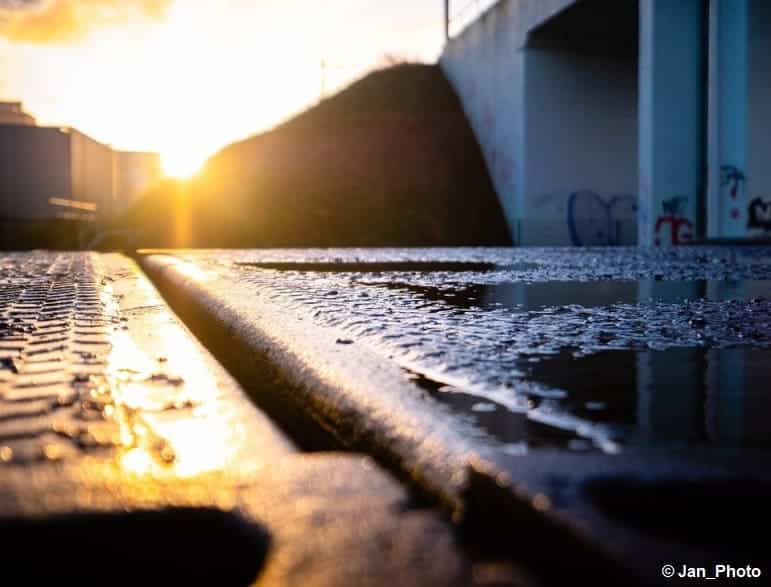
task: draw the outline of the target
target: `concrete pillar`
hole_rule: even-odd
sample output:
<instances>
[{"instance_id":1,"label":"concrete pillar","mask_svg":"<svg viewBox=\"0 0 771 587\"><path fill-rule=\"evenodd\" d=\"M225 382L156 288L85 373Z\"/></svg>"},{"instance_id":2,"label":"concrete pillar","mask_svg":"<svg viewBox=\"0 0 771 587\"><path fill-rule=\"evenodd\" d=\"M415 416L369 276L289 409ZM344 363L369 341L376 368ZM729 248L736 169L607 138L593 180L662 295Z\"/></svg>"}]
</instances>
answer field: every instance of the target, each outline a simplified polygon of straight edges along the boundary
<instances>
[{"instance_id":1,"label":"concrete pillar","mask_svg":"<svg viewBox=\"0 0 771 587\"><path fill-rule=\"evenodd\" d=\"M680 244L700 236L705 148L703 133L706 100L704 79L706 10L703 0L640 0L639 126L639 188L638 243L644 246Z\"/></svg>"},{"instance_id":2,"label":"concrete pillar","mask_svg":"<svg viewBox=\"0 0 771 587\"><path fill-rule=\"evenodd\" d=\"M747 177L747 201L746 220L747 236L751 238L771 238L771 167L768 155L771 150L771 3L767 0L749 0L748 33L748 58L749 66L748 70Z\"/></svg>"},{"instance_id":3,"label":"concrete pillar","mask_svg":"<svg viewBox=\"0 0 771 587\"><path fill-rule=\"evenodd\" d=\"M707 208L707 233L710 238L733 238L742 237L746 234L748 201L746 187L746 172L748 73L748 0L711 0L709 18L709 122L708 151L709 174Z\"/></svg>"}]
</instances>

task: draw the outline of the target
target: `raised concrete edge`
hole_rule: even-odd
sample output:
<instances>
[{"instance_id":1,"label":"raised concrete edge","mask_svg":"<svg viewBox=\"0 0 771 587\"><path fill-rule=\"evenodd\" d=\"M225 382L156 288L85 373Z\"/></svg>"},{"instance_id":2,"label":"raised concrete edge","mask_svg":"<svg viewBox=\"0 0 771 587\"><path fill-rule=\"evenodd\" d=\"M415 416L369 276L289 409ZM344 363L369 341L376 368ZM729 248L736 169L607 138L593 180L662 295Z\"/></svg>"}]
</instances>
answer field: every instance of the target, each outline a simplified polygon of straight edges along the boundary
<instances>
[{"instance_id":1,"label":"raised concrete edge","mask_svg":"<svg viewBox=\"0 0 771 587\"><path fill-rule=\"evenodd\" d=\"M528 558L537 555L539 568L554 574L560 580L576 572L591 572L601 578L623 578L629 584L636 584L621 561L583 529L550 509L549 500L506 472L490 449L470 435L462 435L463 425L440 405L432 403L406 376L402 369L363 345L341 345L337 342L346 335L331 327L317 325L273 299L268 292L242 288L200 265L169 253L151 252L141 258L139 262L178 314L208 341L216 341L213 351L228 367L227 354L235 365L253 362L241 370L238 380L255 376L259 364L259 393L291 395L297 409L307 413L347 448L369 454L400 476L407 476L413 487L440 500L451 510L454 520L484 539L489 535L492 544L503 537L503 550ZM551 565L551 553L544 558L537 552L547 543L559 544L565 554L562 568ZM259 405L271 399L252 396ZM507 527L502 534L494 528Z\"/></svg>"},{"instance_id":2,"label":"raised concrete edge","mask_svg":"<svg viewBox=\"0 0 771 587\"><path fill-rule=\"evenodd\" d=\"M228 333L232 346L226 350L229 355L242 354L244 360L263 358L273 369L272 376L279 380L270 392L288 394L327 431L348 448L373 454L394 465L454 509L462 507L459 498L464 486L467 465L485 455L485 447L471 439L458 437L458 420L440 406L427 403L421 391L410 382L402 369L362 345L342 345L337 343L345 334L315 324L252 290L250 295L222 295L232 293L232 283L202 271L199 267L171 255L154 254L140 258L140 263L172 305L195 331L198 324L219 325ZM252 396L259 406L265 398Z\"/></svg>"}]
</instances>

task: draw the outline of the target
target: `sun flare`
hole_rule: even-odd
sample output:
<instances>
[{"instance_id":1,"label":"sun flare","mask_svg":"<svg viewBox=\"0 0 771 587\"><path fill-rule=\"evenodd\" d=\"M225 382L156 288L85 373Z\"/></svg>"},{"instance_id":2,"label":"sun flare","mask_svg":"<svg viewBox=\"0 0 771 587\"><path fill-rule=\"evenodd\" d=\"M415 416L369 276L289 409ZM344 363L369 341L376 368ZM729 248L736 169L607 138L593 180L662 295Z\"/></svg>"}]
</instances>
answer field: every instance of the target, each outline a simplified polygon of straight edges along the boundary
<instances>
[{"instance_id":1,"label":"sun flare","mask_svg":"<svg viewBox=\"0 0 771 587\"><path fill-rule=\"evenodd\" d=\"M166 151L161 154L162 165L164 174L168 177L183 179L189 179L196 175L201 169L206 159L205 155L183 148Z\"/></svg>"}]
</instances>

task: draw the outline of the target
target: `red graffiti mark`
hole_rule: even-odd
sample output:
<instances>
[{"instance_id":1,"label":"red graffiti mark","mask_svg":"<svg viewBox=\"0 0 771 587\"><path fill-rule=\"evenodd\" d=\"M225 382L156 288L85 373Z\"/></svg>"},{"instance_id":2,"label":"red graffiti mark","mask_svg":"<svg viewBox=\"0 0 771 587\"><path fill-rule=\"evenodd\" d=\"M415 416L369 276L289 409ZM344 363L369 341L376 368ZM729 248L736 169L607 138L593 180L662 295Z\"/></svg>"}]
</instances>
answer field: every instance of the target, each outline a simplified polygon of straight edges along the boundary
<instances>
[{"instance_id":1,"label":"red graffiti mark","mask_svg":"<svg viewBox=\"0 0 771 587\"><path fill-rule=\"evenodd\" d=\"M731 214L731 218L735 220L738 220L740 216L740 212L738 209L734 208L733 208L730 213Z\"/></svg>"},{"instance_id":2,"label":"red graffiti mark","mask_svg":"<svg viewBox=\"0 0 771 587\"><path fill-rule=\"evenodd\" d=\"M693 223L686 218L681 217L670 214L659 216L655 225L655 242L657 246L661 244L660 231L666 223L670 225L670 240L671 244L676 245L691 241L693 237Z\"/></svg>"}]
</instances>

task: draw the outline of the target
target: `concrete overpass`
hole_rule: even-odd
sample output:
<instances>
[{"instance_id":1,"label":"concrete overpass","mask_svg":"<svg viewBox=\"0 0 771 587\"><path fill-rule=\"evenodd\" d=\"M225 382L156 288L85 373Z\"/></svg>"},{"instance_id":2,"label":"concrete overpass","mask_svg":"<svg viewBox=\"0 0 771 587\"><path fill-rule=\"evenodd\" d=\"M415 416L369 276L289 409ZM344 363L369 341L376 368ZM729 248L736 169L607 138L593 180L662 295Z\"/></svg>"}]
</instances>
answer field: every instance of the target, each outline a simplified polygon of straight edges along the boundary
<instances>
[{"instance_id":1,"label":"concrete overpass","mask_svg":"<svg viewBox=\"0 0 771 587\"><path fill-rule=\"evenodd\" d=\"M447 42L440 64L458 93L481 146L517 245L680 244L704 238L763 238L771 235L771 167L764 163L771 138L771 4L761 0L501 0Z\"/></svg>"}]
</instances>

